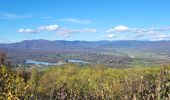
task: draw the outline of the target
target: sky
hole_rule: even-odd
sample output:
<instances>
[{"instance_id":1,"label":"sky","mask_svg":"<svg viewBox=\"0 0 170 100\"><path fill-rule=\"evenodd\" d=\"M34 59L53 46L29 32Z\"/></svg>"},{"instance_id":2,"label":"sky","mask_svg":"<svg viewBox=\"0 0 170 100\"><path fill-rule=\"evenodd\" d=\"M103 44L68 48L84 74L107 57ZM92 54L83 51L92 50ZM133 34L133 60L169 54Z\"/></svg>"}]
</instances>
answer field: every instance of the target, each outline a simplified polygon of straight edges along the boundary
<instances>
[{"instance_id":1,"label":"sky","mask_svg":"<svg viewBox=\"0 0 170 100\"><path fill-rule=\"evenodd\" d=\"M0 43L18 42L24 40L42 39L51 40L67 40L71 41L76 40L95 41L104 40L149 40L153 41L162 40L170 40L170 0L0 0Z\"/></svg>"}]
</instances>

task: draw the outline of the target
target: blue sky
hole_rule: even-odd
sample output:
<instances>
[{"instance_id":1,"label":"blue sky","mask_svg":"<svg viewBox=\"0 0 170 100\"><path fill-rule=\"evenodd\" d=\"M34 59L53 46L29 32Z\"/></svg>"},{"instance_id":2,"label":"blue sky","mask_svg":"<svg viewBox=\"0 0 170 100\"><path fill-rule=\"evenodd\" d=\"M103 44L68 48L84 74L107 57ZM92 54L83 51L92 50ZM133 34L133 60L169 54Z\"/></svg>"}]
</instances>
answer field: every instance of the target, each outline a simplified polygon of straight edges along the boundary
<instances>
[{"instance_id":1,"label":"blue sky","mask_svg":"<svg viewBox=\"0 0 170 100\"><path fill-rule=\"evenodd\" d=\"M170 40L170 0L0 0L0 42L13 42L25 40L39 39L58 40L85 40L89 41L106 40Z\"/></svg>"}]
</instances>

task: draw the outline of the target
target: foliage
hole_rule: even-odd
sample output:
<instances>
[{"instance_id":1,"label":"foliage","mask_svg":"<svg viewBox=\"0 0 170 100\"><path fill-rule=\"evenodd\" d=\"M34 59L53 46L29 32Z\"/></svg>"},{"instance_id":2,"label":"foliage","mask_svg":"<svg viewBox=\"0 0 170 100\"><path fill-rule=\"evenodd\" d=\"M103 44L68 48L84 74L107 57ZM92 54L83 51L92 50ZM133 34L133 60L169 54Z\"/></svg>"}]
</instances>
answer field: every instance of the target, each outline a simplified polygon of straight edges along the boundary
<instances>
[{"instance_id":1,"label":"foliage","mask_svg":"<svg viewBox=\"0 0 170 100\"><path fill-rule=\"evenodd\" d=\"M8 99L6 100L18 100L23 98L27 98L29 94L27 94L27 91L26 93L28 86L25 80L26 80L26 76L25 78L26 73L22 71L20 71L16 72L10 69L5 66L1 65L3 66L0 66L0 77L1 75L0 80L0 100L2 99L4 100Z\"/></svg>"},{"instance_id":2,"label":"foliage","mask_svg":"<svg viewBox=\"0 0 170 100\"><path fill-rule=\"evenodd\" d=\"M17 99L44 100L48 99L53 100L59 99L62 100L68 99L75 100L79 99L102 100L108 100L112 99L119 100L170 100L170 66L150 67L113 68L104 67L101 65L94 65L93 67L88 65L81 65L83 66L72 64L68 64L66 65L62 65L60 66L47 68L43 70L38 68L34 67L28 70L22 69L22 68L16 71L11 71L13 70L8 69L4 66L0 67L0 75L2 76L0 79L0 99L4 98L13 100Z\"/></svg>"}]
</instances>

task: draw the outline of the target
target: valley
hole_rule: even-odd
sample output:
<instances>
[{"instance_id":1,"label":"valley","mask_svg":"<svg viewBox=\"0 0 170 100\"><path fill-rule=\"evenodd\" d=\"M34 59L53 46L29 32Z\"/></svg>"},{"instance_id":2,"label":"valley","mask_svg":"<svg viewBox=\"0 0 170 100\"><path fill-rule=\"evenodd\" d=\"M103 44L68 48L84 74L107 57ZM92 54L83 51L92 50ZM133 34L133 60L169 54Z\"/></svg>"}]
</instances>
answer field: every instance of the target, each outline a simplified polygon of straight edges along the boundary
<instances>
[{"instance_id":1,"label":"valley","mask_svg":"<svg viewBox=\"0 0 170 100\"><path fill-rule=\"evenodd\" d=\"M170 41L95 41L97 42L91 41L64 41L58 40L60 41L39 40L27 40L20 42L16 43L4 44L0 44L0 48L5 51L6 51L8 55L8 59L14 64L26 64L26 63L28 59L37 61L38 62L52 63L54 64L59 62L66 63L71 63L66 60L77 60L89 62L88 64L94 65L97 64L102 64L105 66L118 68L121 67L129 67L137 64L141 66L151 66L170 63L170 53L170 49L168 45L170 44ZM158 44L162 44L161 46Z\"/></svg>"}]
</instances>

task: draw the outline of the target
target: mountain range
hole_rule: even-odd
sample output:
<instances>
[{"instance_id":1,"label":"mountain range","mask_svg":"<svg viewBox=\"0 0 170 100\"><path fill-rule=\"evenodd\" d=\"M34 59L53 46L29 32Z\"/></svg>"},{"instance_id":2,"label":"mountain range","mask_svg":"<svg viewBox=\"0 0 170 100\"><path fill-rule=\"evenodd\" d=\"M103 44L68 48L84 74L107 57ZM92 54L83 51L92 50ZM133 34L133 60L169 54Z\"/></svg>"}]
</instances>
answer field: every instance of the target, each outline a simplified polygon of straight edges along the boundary
<instances>
[{"instance_id":1,"label":"mountain range","mask_svg":"<svg viewBox=\"0 0 170 100\"><path fill-rule=\"evenodd\" d=\"M30 50L47 51L80 51L85 52L105 50L117 50L121 49L139 50L156 51L170 52L170 41L138 41L134 40L118 41L73 41L57 40L53 41L45 40L25 40L20 42L14 43L1 43L0 46L1 49L18 50Z\"/></svg>"}]
</instances>

